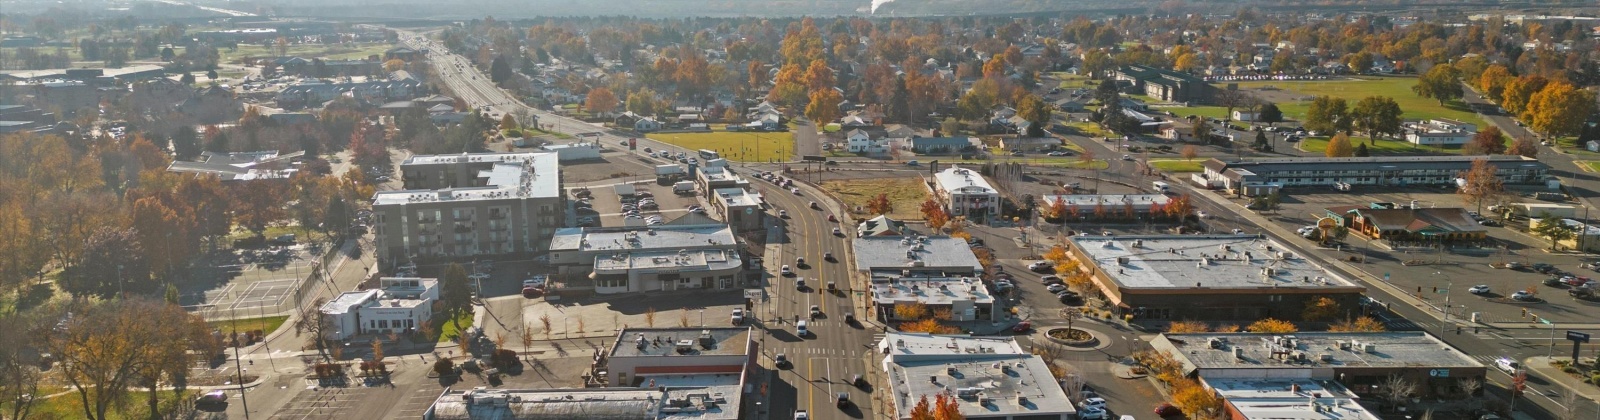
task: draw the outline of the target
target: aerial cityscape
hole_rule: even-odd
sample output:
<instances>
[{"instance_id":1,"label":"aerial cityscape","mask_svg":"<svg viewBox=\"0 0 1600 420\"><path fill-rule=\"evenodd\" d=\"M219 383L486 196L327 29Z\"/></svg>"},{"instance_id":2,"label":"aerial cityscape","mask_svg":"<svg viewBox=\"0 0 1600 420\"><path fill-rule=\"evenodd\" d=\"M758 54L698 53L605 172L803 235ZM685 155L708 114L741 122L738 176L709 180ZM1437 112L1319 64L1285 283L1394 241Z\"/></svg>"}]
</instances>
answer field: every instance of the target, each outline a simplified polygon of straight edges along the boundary
<instances>
[{"instance_id":1,"label":"aerial cityscape","mask_svg":"<svg viewBox=\"0 0 1600 420\"><path fill-rule=\"evenodd\" d=\"M1593 2L929 0L511 2L81 1L0 0L0 419L808 420L815 419L1574 420L1600 417L1600 259L1600 118L1600 10Z\"/></svg>"}]
</instances>

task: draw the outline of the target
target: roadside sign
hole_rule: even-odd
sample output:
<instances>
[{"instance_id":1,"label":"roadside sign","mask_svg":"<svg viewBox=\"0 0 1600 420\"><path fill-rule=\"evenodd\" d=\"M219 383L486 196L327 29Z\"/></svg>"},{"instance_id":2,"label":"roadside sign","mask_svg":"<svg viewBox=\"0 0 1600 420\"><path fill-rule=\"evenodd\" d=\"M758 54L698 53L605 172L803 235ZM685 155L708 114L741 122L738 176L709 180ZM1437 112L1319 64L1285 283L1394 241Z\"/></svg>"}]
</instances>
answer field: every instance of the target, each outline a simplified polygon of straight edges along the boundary
<instances>
[{"instance_id":1,"label":"roadside sign","mask_svg":"<svg viewBox=\"0 0 1600 420\"><path fill-rule=\"evenodd\" d=\"M1572 341L1583 343L1586 343L1590 341L1590 334L1581 332L1573 331L1566 331L1566 339Z\"/></svg>"},{"instance_id":2,"label":"roadside sign","mask_svg":"<svg viewBox=\"0 0 1600 420\"><path fill-rule=\"evenodd\" d=\"M1552 322L1546 319L1541 318L1539 321L1541 323L1548 325L1553 325Z\"/></svg>"}]
</instances>

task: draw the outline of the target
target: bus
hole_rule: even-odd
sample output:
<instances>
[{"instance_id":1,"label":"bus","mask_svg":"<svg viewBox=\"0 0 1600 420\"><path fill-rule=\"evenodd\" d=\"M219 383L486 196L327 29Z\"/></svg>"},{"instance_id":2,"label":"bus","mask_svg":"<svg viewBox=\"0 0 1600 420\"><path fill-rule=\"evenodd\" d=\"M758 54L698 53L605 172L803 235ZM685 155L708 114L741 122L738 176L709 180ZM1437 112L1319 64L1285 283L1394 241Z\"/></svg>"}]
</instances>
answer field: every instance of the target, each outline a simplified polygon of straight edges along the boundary
<instances>
[{"instance_id":1,"label":"bus","mask_svg":"<svg viewBox=\"0 0 1600 420\"><path fill-rule=\"evenodd\" d=\"M717 159L721 156L716 152L711 150L705 149L698 150L699 157L705 160Z\"/></svg>"}]
</instances>

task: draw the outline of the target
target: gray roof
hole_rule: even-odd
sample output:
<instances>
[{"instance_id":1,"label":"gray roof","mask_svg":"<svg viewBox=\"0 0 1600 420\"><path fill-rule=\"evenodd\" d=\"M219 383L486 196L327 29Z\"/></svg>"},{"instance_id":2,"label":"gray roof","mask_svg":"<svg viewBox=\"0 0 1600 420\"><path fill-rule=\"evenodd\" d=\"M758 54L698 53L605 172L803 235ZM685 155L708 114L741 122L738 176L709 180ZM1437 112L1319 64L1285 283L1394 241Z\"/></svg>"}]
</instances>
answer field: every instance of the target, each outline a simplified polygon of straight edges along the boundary
<instances>
[{"instance_id":1,"label":"gray roof","mask_svg":"<svg viewBox=\"0 0 1600 420\"><path fill-rule=\"evenodd\" d=\"M554 233L549 250L553 252L568 251L601 251L605 250L634 251L657 249L672 250L690 248L702 248L708 245L734 245L736 239L730 226L723 224L694 224L696 225L633 227L561 228Z\"/></svg>"},{"instance_id":2,"label":"gray roof","mask_svg":"<svg viewBox=\"0 0 1600 420\"><path fill-rule=\"evenodd\" d=\"M1428 333L1420 331L1403 332L1299 332L1291 334L1247 333L1215 333L1163 334L1150 342L1156 350L1169 352L1185 365L1185 371L1203 369L1401 368L1483 368L1481 363ZM1298 351L1308 355L1305 363L1287 363L1272 358L1273 351L1292 353ZM1273 337L1292 337L1293 348L1273 343ZM1223 343L1213 348L1210 339L1218 339ZM1241 349L1242 357L1235 358L1234 348ZM1322 355L1329 355L1330 361L1322 361ZM1371 351L1367 350L1366 345L1371 345Z\"/></svg>"},{"instance_id":3,"label":"gray roof","mask_svg":"<svg viewBox=\"0 0 1600 420\"><path fill-rule=\"evenodd\" d=\"M974 272L982 272L982 266L967 243L962 239L945 236L928 237L924 236L873 236L856 238L853 245L858 270L867 271L880 268L901 269L938 267L969 268Z\"/></svg>"},{"instance_id":4,"label":"gray roof","mask_svg":"<svg viewBox=\"0 0 1600 420\"><path fill-rule=\"evenodd\" d=\"M609 357L681 356L712 355L741 355L747 353L750 340L750 327L723 327L721 328L625 328L620 332L609 353ZM682 350L676 345L687 342L691 344Z\"/></svg>"},{"instance_id":5,"label":"gray roof","mask_svg":"<svg viewBox=\"0 0 1600 420\"><path fill-rule=\"evenodd\" d=\"M1038 415L1056 418L1076 412L1071 402L1050 373L1047 365L1039 356L1028 354L1012 338L961 337L920 334L888 333L878 345L878 349L887 353L882 366L888 378L889 395L898 412L907 412L925 395L931 400L935 395L947 393L954 394L960 399L960 411L967 416L1023 416Z\"/></svg>"},{"instance_id":6,"label":"gray roof","mask_svg":"<svg viewBox=\"0 0 1600 420\"><path fill-rule=\"evenodd\" d=\"M1236 168L1247 169L1259 175L1280 171L1353 170L1375 171L1382 170L1423 170L1436 169L1465 171L1471 167L1473 160L1484 160L1500 169L1517 168L1549 169L1549 166L1535 159L1511 155L1492 155L1488 156L1424 156L1346 157L1335 158L1317 157L1293 158L1272 158L1225 161L1214 159L1206 165L1210 167L1220 166L1229 169Z\"/></svg>"},{"instance_id":7,"label":"gray roof","mask_svg":"<svg viewBox=\"0 0 1600 420\"><path fill-rule=\"evenodd\" d=\"M1120 287L1126 289L1193 289L1197 292L1276 288L1319 289L1345 289L1361 287L1293 253L1279 243L1254 235L1136 235L1132 236L1076 236L1070 238L1074 247L1093 259L1087 263L1096 267ZM1272 272L1267 276L1264 271L1270 268Z\"/></svg>"},{"instance_id":8,"label":"gray roof","mask_svg":"<svg viewBox=\"0 0 1600 420\"><path fill-rule=\"evenodd\" d=\"M665 391L658 388L607 388L522 390L514 389L491 389L444 393L433 403L434 420L653 420L684 418L722 420L736 418L739 411L739 388L736 377L730 385L725 378L715 385L689 386L667 385ZM473 403L468 403L464 397L473 394Z\"/></svg>"}]
</instances>

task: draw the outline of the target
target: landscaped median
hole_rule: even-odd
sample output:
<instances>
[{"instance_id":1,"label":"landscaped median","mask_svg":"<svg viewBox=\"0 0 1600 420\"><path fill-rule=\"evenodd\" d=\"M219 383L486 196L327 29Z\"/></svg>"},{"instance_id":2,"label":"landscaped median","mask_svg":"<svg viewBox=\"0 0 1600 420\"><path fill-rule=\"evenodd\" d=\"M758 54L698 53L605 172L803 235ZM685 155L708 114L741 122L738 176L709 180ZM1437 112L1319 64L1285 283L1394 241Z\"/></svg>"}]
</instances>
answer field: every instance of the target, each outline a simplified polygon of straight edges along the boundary
<instances>
[{"instance_id":1,"label":"landscaped median","mask_svg":"<svg viewBox=\"0 0 1600 420\"><path fill-rule=\"evenodd\" d=\"M1164 172L1172 173L1195 172L1204 172L1203 161L1195 160L1152 160L1148 163L1153 167Z\"/></svg>"},{"instance_id":2,"label":"landscaped median","mask_svg":"<svg viewBox=\"0 0 1600 420\"><path fill-rule=\"evenodd\" d=\"M1588 172L1600 172L1600 161L1575 161L1575 162L1579 168Z\"/></svg>"}]
</instances>

